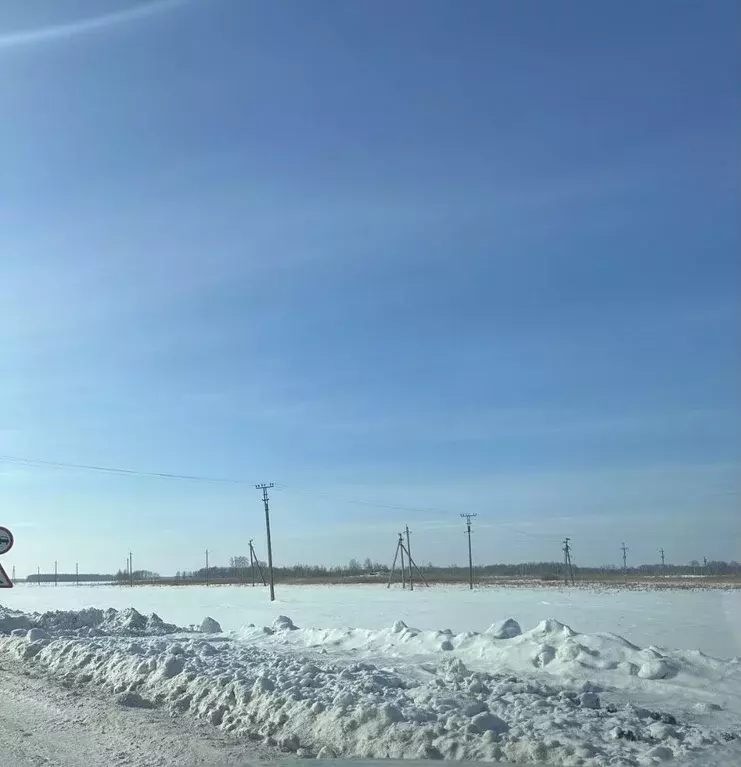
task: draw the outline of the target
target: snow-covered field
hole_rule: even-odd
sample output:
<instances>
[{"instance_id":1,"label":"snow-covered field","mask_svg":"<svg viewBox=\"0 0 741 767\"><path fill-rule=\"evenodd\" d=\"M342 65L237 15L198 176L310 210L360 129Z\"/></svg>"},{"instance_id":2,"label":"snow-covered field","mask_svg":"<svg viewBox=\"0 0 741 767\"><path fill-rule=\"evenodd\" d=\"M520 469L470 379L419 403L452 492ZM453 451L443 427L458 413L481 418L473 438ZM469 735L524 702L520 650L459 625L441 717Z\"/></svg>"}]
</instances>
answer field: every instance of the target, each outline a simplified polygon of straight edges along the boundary
<instances>
[{"instance_id":1,"label":"snow-covered field","mask_svg":"<svg viewBox=\"0 0 741 767\"><path fill-rule=\"evenodd\" d=\"M731 591L708 590L682 591L595 589L522 589L490 588L472 591L459 587L417 588L413 593L373 586L276 586L276 602L270 603L264 588L228 586L201 587L39 586L20 584L0 595L0 602L13 609L35 611L78 609L85 607L133 607L146 614L154 612L179 625L193 624L206 614L218 620L226 631L237 630L248 622L269 625L278 613L290 616L298 625L325 628L379 628L400 620L422 629L450 628L455 631L484 631L494 620L513 615L523 626L532 626L551 616L586 633L612 631L641 646L652 644L695 649L722 659L741 655L741 590Z\"/></svg>"},{"instance_id":2,"label":"snow-covered field","mask_svg":"<svg viewBox=\"0 0 741 767\"><path fill-rule=\"evenodd\" d=\"M392 757L541 762L557 765L651 764L669 759L707 761L741 745L741 593L735 592L578 591L435 588L411 593L375 587L279 587L277 603L270 604L265 590L246 587L153 588L22 586L4 594L0 620L0 652L58 677L65 685L109 690L123 706L155 706L192 714L227 732L302 756ZM39 615L48 610L76 610L92 606L117 608L123 612L91 610ZM225 632L211 633L218 626L200 623L207 614L220 623ZM174 625L140 615L131 606L143 613L155 612Z\"/></svg>"}]
</instances>

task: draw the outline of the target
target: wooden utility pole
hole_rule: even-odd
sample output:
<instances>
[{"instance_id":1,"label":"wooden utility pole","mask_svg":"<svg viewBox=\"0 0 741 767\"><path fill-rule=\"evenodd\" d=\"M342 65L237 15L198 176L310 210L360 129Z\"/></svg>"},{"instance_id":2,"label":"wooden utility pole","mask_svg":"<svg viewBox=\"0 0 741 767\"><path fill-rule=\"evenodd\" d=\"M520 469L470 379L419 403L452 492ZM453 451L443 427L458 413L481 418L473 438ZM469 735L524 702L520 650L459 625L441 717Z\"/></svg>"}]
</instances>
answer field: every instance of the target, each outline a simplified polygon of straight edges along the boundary
<instances>
[{"instance_id":1,"label":"wooden utility pole","mask_svg":"<svg viewBox=\"0 0 741 767\"><path fill-rule=\"evenodd\" d=\"M406 589L406 568L405 564L403 538L402 533L399 533L398 545L400 553L401 563L402 589Z\"/></svg>"},{"instance_id":2,"label":"wooden utility pole","mask_svg":"<svg viewBox=\"0 0 741 767\"><path fill-rule=\"evenodd\" d=\"M412 557L410 551L405 546L403 540L403 535L399 532L394 557L387 587L390 588L396 568L396 563L401 554L403 564L403 559L405 552L410 565L410 573L413 566L416 571L421 581L426 586L430 585ZM402 563L402 575L404 575L404 566ZM402 584L404 588L405 581L403 579Z\"/></svg>"},{"instance_id":3,"label":"wooden utility pole","mask_svg":"<svg viewBox=\"0 0 741 767\"><path fill-rule=\"evenodd\" d=\"M574 585L574 580L572 563L571 558L571 548L569 543L571 539L567 537L563 541L564 563L564 579L567 584L570 577L571 585Z\"/></svg>"},{"instance_id":4,"label":"wooden utility pole","mask_svg":"<svg viewBox=\"0 0 741 767\"><path fill-rule=\"evenodd\" d=\"M395 551L395 555L393 561L389 579L387 586L387 588L390 588L395 570L397 560L399 555L400 549L399 541L397 539L397 543Z\"/></svg>"},{"instance_id":5,"label":"wooden utility pole","mask_svg":"<svg viewBox=\"0 0 741 767\"><path fill-rule=\"evenodd\" d=\"M256 484L255 489L262 490L265 513L267 541L268 553L268 562L270 585L270 601L275 601L273 562L270 523L268 489L275 487L273 483L265 484Z\"/></svg>"},{"instance_id":6,"label":"wooden utility pole","mask_svg":"<svg viewBox=\"0 0 741 767\"><path fill-rule=\"evenodd\" d=\"M471 529L471 519L478 515L474 513L470 514L465 513L461 513L460 516L466 519L466 533L468 537L468 547L469 569L469 586L470 590L473 590L473 563L472 558Z\"/></svg>"},{"instance_id":7,"label":"wooden utility pole","mask_svg":"<svg viewBox=\"0 0 741 767\"><path fill-rule=\"evenodd\" d=\"M411 554L410 539L410 531L407 524L405 527L406 539L406 546L409 562L409 581L410 591L413 591L414 587L413 582L413 574Z\"/></svg>"},{"instance_id":8,"label":"wooden utility pole","mask_svg":"<svg viewBox=\"0 0 741 767\"><path fill-rule=\"evenodd\" d=\"M628 578L627 567L627 552L628 550L624 541L621 545L623 564L623 570L625 583L627 583Z\"/></svg>"},{"instance_id":9,"label":"wooden utility pole","mask_svg":"<svg viewBox=\"0 0 741 767\"><path fill-rule=\"evenodd\" d=\"M76 580L76 585L79 586L79 564L80 563L76 562L75 572Z\"/></svg>"},{"instance_id":10,"label":"wooden utility pole","mask_svg":"<svg viewBox=\"0 0 741 767\"><path fill-rule=\"evenodd\" d=\"M263 585L267 585L265 578L253 545L253 539L250 539L249 543L251 575L252 579L252 586L255 586L255 567L257 568Z\"/></svg>"}]
</instances>

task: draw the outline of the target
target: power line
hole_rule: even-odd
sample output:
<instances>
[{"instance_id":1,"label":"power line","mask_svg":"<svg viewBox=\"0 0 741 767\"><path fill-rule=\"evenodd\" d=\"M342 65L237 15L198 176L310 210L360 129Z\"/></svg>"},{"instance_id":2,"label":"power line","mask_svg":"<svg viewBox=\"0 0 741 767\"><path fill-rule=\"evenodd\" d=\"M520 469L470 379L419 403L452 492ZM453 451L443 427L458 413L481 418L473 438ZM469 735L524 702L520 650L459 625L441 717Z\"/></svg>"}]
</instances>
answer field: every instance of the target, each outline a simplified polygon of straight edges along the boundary
<instances>
[{"instance_id":1,"label":"power line","mask_svg":"<svg viewBox=\"0 0 741 767\"><path fill-rule=\"evenodd\" d=\"M0 461L31 467L46 467L67 470L78 470L127 476L196 481L214 483L247 485L254 484L246 480L224 477L220 478L198 475L181 474L140 470L117 467L56 461L8 455L0 455ZM279 490L288 490L311 496L315 496L360 505L397 510L444 514L451 513L449 510L430 508L412 507L386 503L379 503L343 497L283 484L270 485Z\"/></svg>"},{"instance_id":2,"label":"power line","mask_svg":"<svg viewBox=\"0 0 741 767\"><path fill-rule=\"evenodd\" d=\"M0 455L0 460L30 467L46 467L67 470L78 470L127 476L185 480L215 483L247 485L254 484L246 480L230 478L219 478L200 475L181 474L140 470L117 467L46 460L8 455ZM295 486L279 483L270 485L278 490L286 490L310 496L314 496L346 503L386 509L424 513L451 514L452 510L429 507L417 507L355 499L302 488ZM517 531L524 535L534 535L523 531Z\"/></svg>"},{"instance_id":3,"label":"power line","mask_svg":"<svg viewBox=\"0 0 741 767\"><path fill-rule=\"evenodd\" d=\"M31 467L45 467L68 470L88 471L115 475L150 478L183 480L225 484L246 485L254 484L246 480L222 477L224 478L195 475L139 470L117 467L56 461L8 455L0 455L0 461ZM417 507L355 499L307 489L295 486L278 483L270 486L278 490L286 490L309 496L314 496L345 503L385 509L423 513L433 513L443 515L455 513L449 509L430 507ZM513 532L534 538L542 536L512 527Z\"/></svg>"},{"instance_id":4,"label":"power line","mask_svg":"<svg viewBox=\"0 0 741 767\"><path fill-rule=\"evenodd\" d=\"M456 513L450 509L435 507L417 507L355 499L280 483L275 483L275 489L293 492L309 496L313 496L345 503L385 509L423 513L430 513L442 515L447 515ZM534 533L516 526L510 523L506 523L502 526L509 531L527 537L548 542L561 541L556 536L543 533Z\"/></svg>"},{"instance_id":5,"label":"power line","mask_svg":"<svg viewBox=\"0 0 741 767\"><path fill-rule=\"evenodd\" d=\"M174 479L227 484L253 484L247 481L229 478L218 478L196 475L144 471L106 466L93 465L51 461L39 459L32 459L7 455L0 455L0 461L14 463L31 467L45 467L69 470L80 470L119 475L145 477L164 479Z\"/></svg>"},{"instance_id":6,"label":"power line","mask_svg":"<svg viewBox=\"0 0 741 767\"><path fill-rule=\"evenodd\" d=\"M341 501L345 503L361 505L378 508L384 508L394 510L425 513L448 514L454 513L450 510L431 507L415 507L356 499L349 498L326 493L319 491L314 491L294 486L277 483L274 487L279 490L286 490L300 493L300 494L319 497L330 500Z\"/></svg>"},{"instance_id":7,"label":"power line","mask_svg":"<svg viewBox=\"0 0 741 767\"><path fill-rule=\"evenodd\" d=\"M11 455L0 455L0 462L7 462L23 466L41 468L45 467L65 470L94 472L122 476L191 481L218 484L249 485L253 483L243 479L140 470L118 467L57 461ZM285 484L279 483L271 486L278 490L300 493L304 495L318 497L343 503L400 511L445 515L455 513L449 509L433 507L419 507L372 501L346 497ZM534 533L506 522L502 527L511 533L544 542L554 542L560 539L545 533Z\"/></svg>"},{"instance_id":8,"label":"power line","mask_svg":"<svg viewBox=\"0 0 741 767\"><path fill-rule=\"evenodd\" d=\"M533 533L514 526L508 523L505 523L497 527L497 529L507 531L546 543L554 543L563 542L555 534L539 533ZM483 525L484 528L491 527L495 527L492 525Z\"/></svg>"}]
</instances>

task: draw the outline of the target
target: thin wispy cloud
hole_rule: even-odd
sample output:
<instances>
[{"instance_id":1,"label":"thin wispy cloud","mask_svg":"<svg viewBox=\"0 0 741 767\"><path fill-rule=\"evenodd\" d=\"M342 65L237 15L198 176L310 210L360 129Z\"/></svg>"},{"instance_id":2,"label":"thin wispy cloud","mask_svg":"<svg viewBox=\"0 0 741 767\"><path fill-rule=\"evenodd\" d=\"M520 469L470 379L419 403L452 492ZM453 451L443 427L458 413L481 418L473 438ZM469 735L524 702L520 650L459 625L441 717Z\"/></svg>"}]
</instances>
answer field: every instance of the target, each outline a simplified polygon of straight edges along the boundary
<instances>
[{"instance_id":1,"label":"thin wispy cloud","mask_svg":"<svg viewBox=\"0 0 741 767\"><path fill-rule=\"evenodd\" d=\"M132 7L124 10L68 22L55 24L33 29L4 32L0 30L0 50L28 46L65 40L88 34L104 31L120 25L146 19L182 4L188 0L147 0L143 2L132 3Z\"/></svg>"}]
</instances>

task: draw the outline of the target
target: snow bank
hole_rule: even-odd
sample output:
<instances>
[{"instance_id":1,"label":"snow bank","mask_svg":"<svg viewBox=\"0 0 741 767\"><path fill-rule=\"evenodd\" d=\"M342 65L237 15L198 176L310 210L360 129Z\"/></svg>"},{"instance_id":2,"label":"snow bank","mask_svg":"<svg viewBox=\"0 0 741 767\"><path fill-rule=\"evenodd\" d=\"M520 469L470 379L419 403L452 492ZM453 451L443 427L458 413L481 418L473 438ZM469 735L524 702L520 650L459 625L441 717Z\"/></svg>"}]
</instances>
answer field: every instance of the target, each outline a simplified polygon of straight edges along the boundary
<instances>
[{"instance_id":1,"label":"snow bank","mask_svg":"<svg viewBox=\"0 0 741 767\"><path fill-rule=\"evenodd\" d=\"M741 669L741 658L726 661L712 658L698 651L674 651L655 647L641 648L613 633L581 634L554 619L543 620L533 629L523 632L517 622L512 618L494 624L483 633L467 632L456 634L449 630L423 631L409 627L402 621L396 621L390 628L377 630L353 629L297 629L291 623L291 632L256 627L250 624L239 631L239 636L250 641L259 641L268 633L272 644L338 653L352 653L366 657L403 658L452 652L473 668L486 669L494 668L526 673L538 670L566 679L603 678L618 686L626 686L630 680L671 680L679 676L682 684L699 687L732 671Z\"/></svg>"},{"instance_id":2,"label":"snow bank","mask_svg":"<svg viewBox=\"0 0 741 767\"><path fill-rule=\"evenodd\" d=\"M112 608L104 610L93 608L68 611L51 611L40 614L28 614L0 608L0 634L9 634L16 630L24 632L34 629L41 629L57 635L61 634L73 636L157 636L194 631L194 627L185 628L164 622L155 612L146 617L133 608L129 608L119 611ZM198 630L205 633L220 632L221 628L217 622L207 616Z\"/></svg>"},{"instance_id":3,"label":"snow bank","mask_svg":"<svg viewBox=\"0 0 741 767\"><path fill-rule=\"evenodd\" d=\"M118 705L143 708L158 706L204 718L218 728L304 756L364 758L407 758L533 762L567 765L645 764L707 752L732 739L736 733L712 729L700 722L614 700L593 683L572 684L566 671L605 669L657 686L672 683L669 675L638 677L643 664L663 661L676 674L678 659L655 656L613 635L585 636L554 620L544 621L534 629L517 634L511 621L490 633L417 632L400 621L384 631L327 631L297 628L289 618L280 615L270 627L250 627L235 635L170 632L171 625L126 611L82 611L86 614L0 615L0 627L12 626L10 636L0 638L0 651L53 673L71 688L91 684L115 694ZM416 663L401 669L387 667L393 652L379 655L387 662L347 661L360 647L379 650L404 648ZM506 672L496 658L526 667L527 674ZM475 657L481 670L473 670L461 655ZM345 656L331 661L328 647ZM564 677L543 672L557 668Z\"/></svg>"}]
</instances>

